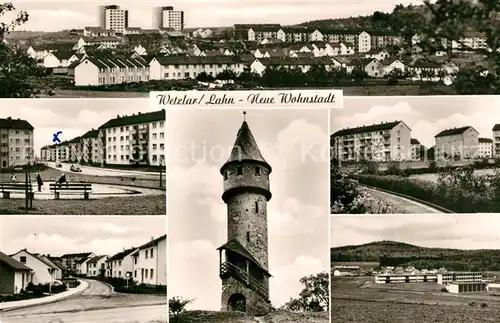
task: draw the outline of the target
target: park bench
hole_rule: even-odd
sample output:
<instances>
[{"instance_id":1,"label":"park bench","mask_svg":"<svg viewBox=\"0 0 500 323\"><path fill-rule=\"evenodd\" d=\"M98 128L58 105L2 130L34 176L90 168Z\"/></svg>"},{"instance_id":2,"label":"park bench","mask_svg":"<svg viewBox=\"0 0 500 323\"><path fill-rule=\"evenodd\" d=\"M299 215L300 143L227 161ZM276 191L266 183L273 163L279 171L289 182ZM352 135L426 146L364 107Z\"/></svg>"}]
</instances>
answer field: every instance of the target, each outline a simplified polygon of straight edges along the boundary
<instances>
[{"instance_id":1,"label":"park bench","mask_svg":"<svg viewBox=\"0 0 500 323\"><path fill-rule=\"evenodd\" d=\"M33 188L31 183L25 184L27 183L0 183L0 189L2 192L3 198L8 199L10 198L11 193L15 192L16 193L26 193L26 189L27 189L28 197L32 199L33 199L34 195Z\"/></svg>"},{"instance_id":2,"label":"park bench","mask_svg":"<svg viewBox=\"0 0 500 323\"><path fill-rule=\"evenodd\" d=\"M77 194L82 193L83 193L84 197L84 199L89 199L90 194L92 190L92 184L90 183L61 183L63 184L55 183L50 183L49 186L49 190L54 192L55 199L59 199L60 197L60 192L69 192Z\"/></svg>"}]
</instances>

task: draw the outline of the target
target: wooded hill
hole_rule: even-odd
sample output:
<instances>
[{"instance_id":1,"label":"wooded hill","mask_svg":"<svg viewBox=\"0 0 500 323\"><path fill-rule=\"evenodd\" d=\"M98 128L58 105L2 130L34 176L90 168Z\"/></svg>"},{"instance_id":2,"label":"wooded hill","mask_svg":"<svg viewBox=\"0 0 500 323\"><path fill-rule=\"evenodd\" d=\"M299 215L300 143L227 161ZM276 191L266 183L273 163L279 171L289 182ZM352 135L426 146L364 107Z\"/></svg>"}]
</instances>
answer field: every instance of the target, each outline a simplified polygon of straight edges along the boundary
<instances>
[{"instance_id":1,"label":"wooded hill","mask_svg":"<svg viewBox=\"0 0 500 323\"><path fill-rule=\"evenodd\" d=\"M417 268L425 268L429 269L445 267L450 270L493 271L500 271L500 250L489 249L473 250L468 250L441 248L431 248L421 247L405 243L392 241L379 241L361 245L331 248L331 262L379 262L381 266L413 266Z\"/></svg>"}]
</instances>

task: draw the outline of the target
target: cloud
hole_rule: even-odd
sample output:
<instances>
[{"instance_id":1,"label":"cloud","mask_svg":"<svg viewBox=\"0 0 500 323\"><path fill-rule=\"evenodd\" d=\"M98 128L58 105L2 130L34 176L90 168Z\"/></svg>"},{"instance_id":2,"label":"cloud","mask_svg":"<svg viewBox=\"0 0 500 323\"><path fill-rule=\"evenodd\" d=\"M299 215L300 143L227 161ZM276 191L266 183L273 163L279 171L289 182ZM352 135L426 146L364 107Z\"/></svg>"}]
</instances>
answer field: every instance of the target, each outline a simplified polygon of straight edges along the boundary
<instances>
[{"instance_id":1,"label":"cloud","mask_svg":"<svg viewBox=\"0 0 500 323\"><path fill-rule=\"evenodd\" d=\"M270 281L271 300L275 306L280 306L287 302L292 297L297 297L303 287L299 281L302 277L319 273L325 270L321 260L307 255L299 255L293 262L285 266L279 267L273 270L273 276Z\"/></svg>"},{"instance_id":2,"label":"cloud","mask_svg":"<svg viewBox=\"0 0 500 323\"><path fill-rule=\"evenodd\" d=\"M206 240L195 240L190 242L172 243L169 248L169 277L169 297L179 296L188 299L193 299L194 301L189 307L194 309L207 310L220 310L220 295L221 289L220 280L214 278L219 276L219 255L214 244L210 241Z\"/></svg>"},{"instance_id":3,"label":"cloud","mask_svg":"<svg viewBox=\"0 0 500 323\"><path fill-rule=\"evenodd\" d=\"M274 207L277 209L270 209L268 213L269 229L270 235L282 238L289 238L301 235L310 235L317 233L318 225L322 223L321 218L327 216L323 209L325 209L314 205L305 204L294 198L287 198L284 202Z\"/></svg>"}]
</instances>

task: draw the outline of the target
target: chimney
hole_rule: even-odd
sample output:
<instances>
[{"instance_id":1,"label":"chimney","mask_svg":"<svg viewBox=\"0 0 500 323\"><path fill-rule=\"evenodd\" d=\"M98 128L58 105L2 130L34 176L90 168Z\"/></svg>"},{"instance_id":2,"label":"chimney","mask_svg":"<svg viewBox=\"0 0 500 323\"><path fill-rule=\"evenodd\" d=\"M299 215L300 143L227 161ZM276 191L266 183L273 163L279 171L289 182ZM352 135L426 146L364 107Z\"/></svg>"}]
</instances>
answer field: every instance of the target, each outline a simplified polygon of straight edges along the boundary
<instances>
[{"instance_id":1,"label":"chimney","mask_svg":"<svg viewBox=\"0 0 500 323\"><path fill-rule=\"evenodd\" d=\"M151 241L155 240L154 239L154 237L151 237Z\"/></svg>"},{"instance_id":2,"label":"chimney","mask_svg":"<svg viewBox=\"0 0 500 323\"><path fill-rule=\"evenodd\" d=\"M13 119L10 117L8 117L7 120L9 120L9 121Z\"/></svg>"}]
</instances>

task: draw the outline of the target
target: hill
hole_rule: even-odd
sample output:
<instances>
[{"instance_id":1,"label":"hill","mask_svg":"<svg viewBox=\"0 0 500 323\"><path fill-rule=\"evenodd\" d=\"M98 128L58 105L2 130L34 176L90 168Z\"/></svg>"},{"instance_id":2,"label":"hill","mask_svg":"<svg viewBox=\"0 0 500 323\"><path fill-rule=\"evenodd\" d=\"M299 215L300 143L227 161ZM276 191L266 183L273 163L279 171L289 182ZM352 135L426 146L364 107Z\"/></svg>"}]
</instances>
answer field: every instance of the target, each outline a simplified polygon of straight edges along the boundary
<instances>
[{"instance_id":1,"label":"hill","mask_svg":"<svg viewBox=\"0 0 500 323\"><path fill-rule=\"evenodd\" d=\"M243 313L233 312L200 311L187 311L181 314L178 320L176 320L171 316L169 321L172 323L247 323L295 323L293 322L302 323L325 323L329 322L328 312L316 313L298 313L281 310L278 310L267 315L258 319Z\"/></svg>"},{"instance_id":2,"label":"hill","mask_svg":"<svg viewBox=\"0 0 500 323\"><path fill-rule=\"evenodd\" d=\"M411 265L420 268L426 268L430 269L443 267L453 270L469 270L496 271L500 270L500 250L491 249L469 250L442 248L433 248L421 247L405 243L392 241L379 241L360 245L331 248L331 261L334 262L379 262L381 266L407 266Z\"/></svg>"}]
</instances>

